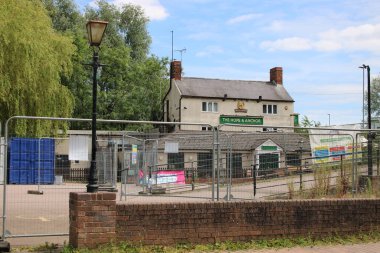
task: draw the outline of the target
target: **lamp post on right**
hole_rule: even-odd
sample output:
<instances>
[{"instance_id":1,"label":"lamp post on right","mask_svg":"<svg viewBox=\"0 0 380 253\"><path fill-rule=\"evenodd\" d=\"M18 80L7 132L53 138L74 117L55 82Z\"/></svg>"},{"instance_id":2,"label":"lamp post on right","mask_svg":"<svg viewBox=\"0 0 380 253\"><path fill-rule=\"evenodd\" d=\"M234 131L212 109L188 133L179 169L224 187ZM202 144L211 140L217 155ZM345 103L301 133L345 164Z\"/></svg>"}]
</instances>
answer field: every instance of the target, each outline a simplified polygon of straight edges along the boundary
<instances>
[{"instance_id":1,"label":"lamp post on right","mask_svg":"<svg viewBox=\"0 0 380 253\"><path fill-rule=\"evenodd\" d=\"M363 65L359 67L359 68L366 69L367 71L367 121L368 129L371 129L371 97L370 78L370 66L368 65L363 64ZM368 151L368 176L373 176L373 172L372 153L372 140L373 136L371 132L369 132L367 136L368 143L367 147ZM363 76L363 85L364 83L364 74Z\"/></svg>"}]
</instances>

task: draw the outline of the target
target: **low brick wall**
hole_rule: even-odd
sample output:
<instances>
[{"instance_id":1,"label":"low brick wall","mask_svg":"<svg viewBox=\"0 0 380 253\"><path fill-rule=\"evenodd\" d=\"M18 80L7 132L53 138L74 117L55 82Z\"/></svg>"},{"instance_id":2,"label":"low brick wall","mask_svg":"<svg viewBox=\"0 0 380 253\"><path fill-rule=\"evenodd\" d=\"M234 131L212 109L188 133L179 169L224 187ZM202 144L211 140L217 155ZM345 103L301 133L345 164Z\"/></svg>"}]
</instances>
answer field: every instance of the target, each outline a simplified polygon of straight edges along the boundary
<instances>
[{"instance_id":1,"label":"low brick wall","mask_svg":"<svg viewBox=\"0 0 380 253\"><path fill-rule=\"evenodd\" d=\"M136 243L165 245L179 243L210 243L229 240L237 241L288 236L323 236L333 234L349 234L361 232L380 231L380 199L316 200L286 201L234 202L222 202L163 204L115 204L116 193L72 193L70 197L70 244L76 247L93 247L99 244L115 240Z\"/></svg>"},{"instance_id":2,"label":"low brick wall","mask_svg":"<svg viewBox=\"0 0 380 253\"><path fill-rule=\"evenodd\" d=\"M69 200L69 220L70 218L69 239L70 244L74 247L88 247L90 248L95 247L99 244L107 243L113 241L116 237L116 193L75 193L71 192Z\"/></svg>"},{"instance_id":3,"label":"low brick wall","mask_svg":"<svg viewBox=\"0 0 380 253\"><path fill-rule=\"evenodd\" d=\"M117 239L148 244L200 243L211 243L219 241L243 241L255 239L289 236L322 236L332 234L342 234L364 232L380 229L380 199L368 199L366 200L319 200L285 201L209 203L167 204L145 205L117 205L117 218L116 229Z\"/></svg>"}]
</instances>

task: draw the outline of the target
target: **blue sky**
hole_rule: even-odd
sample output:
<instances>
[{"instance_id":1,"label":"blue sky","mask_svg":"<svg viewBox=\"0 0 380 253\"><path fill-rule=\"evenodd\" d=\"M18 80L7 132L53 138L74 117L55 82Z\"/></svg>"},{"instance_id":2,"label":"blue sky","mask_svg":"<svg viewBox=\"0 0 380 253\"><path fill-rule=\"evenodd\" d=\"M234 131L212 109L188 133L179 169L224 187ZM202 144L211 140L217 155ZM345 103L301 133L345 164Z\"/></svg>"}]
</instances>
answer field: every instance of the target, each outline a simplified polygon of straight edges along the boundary
<instances>
[{"instance_id":1,"label":"blue sky","mask_svg":"<svg viewBox=\"0 0 380 253\"><path fill-rule=\"evenodd\" d=\"M268 1L256 0L108 0L119 6L127 2L141 5L151 21L148 28L152 38L151 53L160 56L171 57L171 31L174 31L174 50L187 49L182 55L184 75L194 77L208 77L226 79L257 80L269 80L269 69L278 66L284 67L284 85L295 101L295 111L327 126L330 113L332 124L359 123L362 119L363 83L363 71L357 67L363 64L370 65L372 77L378 76L380 71L380 1L372 0L275 0ZM87 4L93 4L93 0L75 0L81 9ZM179 51L174 51L174 59L180 59L181 55Z\"/></svg>"}]
</instances>

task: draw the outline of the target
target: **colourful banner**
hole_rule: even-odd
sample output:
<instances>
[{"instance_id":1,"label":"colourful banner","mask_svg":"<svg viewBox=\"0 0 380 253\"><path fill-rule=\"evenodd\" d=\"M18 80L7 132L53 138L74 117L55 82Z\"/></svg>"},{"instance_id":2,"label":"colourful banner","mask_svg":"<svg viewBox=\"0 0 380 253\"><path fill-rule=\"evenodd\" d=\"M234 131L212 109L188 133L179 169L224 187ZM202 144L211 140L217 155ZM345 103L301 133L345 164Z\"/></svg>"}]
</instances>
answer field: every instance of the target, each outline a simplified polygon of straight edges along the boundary
<instances>
[{"instance_id":1,"label":"colourful banner","mask_svg":"<svg viewBox=\"0 0 380 253\"><path fill-rule=\"evenodd\" d=\"M155 185L172 183L177 184L185 184L185 173L183 170L179 171L170 170L166 171L162 171L152 172L151 179L149 183ZM143 183L144 179L143 181L144 174L142 170L140 170L139 173L140 183ZM148 182L148 175L146 175L146 180L144 181Z\"/></svg>"},{"instance_id":2,"label":"colourful banner","mask_svg":"<svg viewBox=\"0 0 380 253\"><path fill-rule=\"evenodd\" d=\"M353 143L356 138L356 134L360 131L359 126L353 126L339 126L339 128L352 128L354 131L330 130L309 130L310 146L311 144L312 156L317 159L312 159L316 163L322 163L330 161L339 161L341 158L346 159L351 159L353 150ZM361 156L361 148L359 144L356 150L359 152L358 157L359 159ZM363 142L363 139L358 141Z\"/></svg>"}]
</instances>

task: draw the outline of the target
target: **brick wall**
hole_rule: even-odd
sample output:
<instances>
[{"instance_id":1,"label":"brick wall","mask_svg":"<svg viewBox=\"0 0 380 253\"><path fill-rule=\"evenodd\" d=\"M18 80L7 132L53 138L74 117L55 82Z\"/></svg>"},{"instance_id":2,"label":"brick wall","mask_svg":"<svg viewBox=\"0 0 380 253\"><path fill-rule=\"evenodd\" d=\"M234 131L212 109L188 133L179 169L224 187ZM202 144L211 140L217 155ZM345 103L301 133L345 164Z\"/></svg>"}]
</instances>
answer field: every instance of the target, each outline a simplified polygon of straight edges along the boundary
<instances>
[{"instance_id":1,"label":"brick wall","mask_svg":"<svg viewBox=\"0 0 380 253\"><path fill-rule=\"evenodd\" d=\"M78 193L70 192L69 205L70 231L69 240L71 245L75 247L88 247L90 248L95 247L99 244L110 242L116 238L115 228L116 224L116 193Z\"/></svg>"},{"instance_id":2,"label":"brick wall","mask_svg":"<svg viewBox=\"0 0 380 253\"><path fill-rule=\"evenodd\" d=\"M375 230L380 231L380 199L317 200L241 202L226 202L151 204L115 204L116 193L100 193L96 194L78 193L71 193L70 198L70 244L76 247L93 247L98 244L116 240L147 244L204 243L231 240L239 241L287 236L305 236L309 235L318 236L364 232Z\"/></svg>"},{"instance_id":3,"label":"brick wall","mask_svg":"<svg viewBox=\"0 0 380 253\"><path fill-rule=\"evenodd\" d=\"M286 201L207 203L137 205L117 205L117 218L116 229L117 239L149 244L198 243L212 243L218 241L232 240L238 241L286 236L310 235L321 236L335 233L342 234L376 230L380 229L380 199L369 199L367 200L320 200Z\"/></svg>"}]
</instances>

